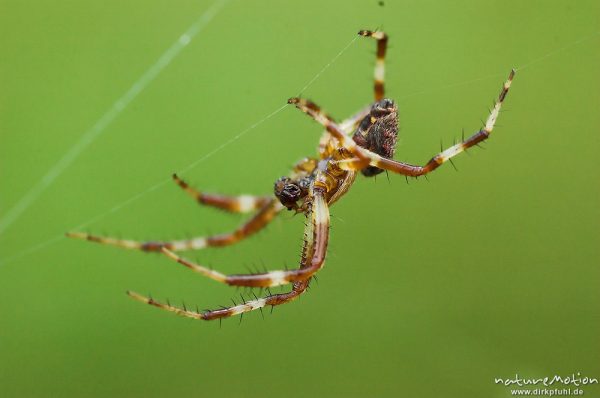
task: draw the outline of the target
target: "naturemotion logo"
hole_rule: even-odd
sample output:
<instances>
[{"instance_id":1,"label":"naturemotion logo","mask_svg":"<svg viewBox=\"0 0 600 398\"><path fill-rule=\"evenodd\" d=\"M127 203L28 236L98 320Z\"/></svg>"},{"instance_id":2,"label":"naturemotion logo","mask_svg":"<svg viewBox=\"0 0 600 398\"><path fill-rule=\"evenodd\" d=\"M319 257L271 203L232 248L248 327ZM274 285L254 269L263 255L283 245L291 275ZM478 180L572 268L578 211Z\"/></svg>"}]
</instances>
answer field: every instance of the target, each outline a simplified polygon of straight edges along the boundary
<instances>
[{"instance_id":1,"label":"naturemotion logo","mask_svg":"<svg viewBox=\"0 0 600 398\"><path fill-rule=\"evenodd\" d=\"M564 385L571 385L576 387L594 384L598 384L598 379L592 377L582 376L580 372L566 376L554 375L553 377L529 378L522 377L517 373L514 378L508 378L504 379L500 378L494 378L495 384L501 384L505 386L509 386L513 385L520 386L536 385L541 384L545 386L551 386L557 383Z\"/></svg>"},{"instance_id":2,"label":"naturemotion logo","mask_svg":"<svg viewBox=\"0 0 600 398\"><path fill-rule=\"evenodd\" d=\"M598 384L598 378L583 376L579 372L568 375L557 375L534 378L521 376L517 373L512 378L494 378L495 384L511 387L520 387L509 391L512 396L524 395L533 396L580 396L584 394L584 390L578 387ZM536 389L532 389L535 385Z\"/></svg>"}]
</instances>

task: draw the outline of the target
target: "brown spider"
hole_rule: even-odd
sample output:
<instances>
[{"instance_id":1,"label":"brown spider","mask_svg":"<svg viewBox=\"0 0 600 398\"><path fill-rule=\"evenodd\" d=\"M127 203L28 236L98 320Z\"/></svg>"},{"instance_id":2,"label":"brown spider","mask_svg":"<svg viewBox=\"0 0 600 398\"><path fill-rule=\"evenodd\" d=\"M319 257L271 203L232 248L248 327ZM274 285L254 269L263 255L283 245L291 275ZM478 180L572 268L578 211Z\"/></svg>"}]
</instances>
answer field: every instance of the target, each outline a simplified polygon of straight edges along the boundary
<instances>
[{"instance_id":1,"label":"brown spider","mask_svg":"<svg viewBox=\"0 0 600 398\"><path fill-rule=\"evenodd\" d=\"M294 300L307 289L310 279L323 267L328 245L329 223L329 207L346 193L354 181L358 170L366 177L374 176L386 170L407 176L417 177L429 173L456 155L488 138L491 133L515 73L511 71L484 126L470 137L438 154L423 166L417 166L393 160L397 138L398 126L397 106L392 100L384 98L384 61L388 38L384 32L363 30L358 35L377 39L377 52L374 77L374 103L338 125L314 103L300 98L292 98L288 101L320 123L326 130L319 141L319 158L305 158L295 165L289 176L282 177L275 182L274 197L260 197L245 195L233 197L198 192L173 174L175 182L200 203L236 213L255 212L254 216L231 233L183 240L141 242L96 236L78 232L67 233L67 236L126 248L152 252L160 252L192 270L219 282L234 286L266 288L287 284L293 284L290 292L252 299L230 307L202 312L189 310L158 302L151 298L129 291L128 295L137 300L180 315L196 319L211 320L241 314L267 306L275 306ZM283 270L252 274L226 275L175 255L175 251L199 249L231 245L250 236L266 226L284 208L305 214L309 220L306 224L300 266L297 270Z\"/></svg>"}]
</instances>

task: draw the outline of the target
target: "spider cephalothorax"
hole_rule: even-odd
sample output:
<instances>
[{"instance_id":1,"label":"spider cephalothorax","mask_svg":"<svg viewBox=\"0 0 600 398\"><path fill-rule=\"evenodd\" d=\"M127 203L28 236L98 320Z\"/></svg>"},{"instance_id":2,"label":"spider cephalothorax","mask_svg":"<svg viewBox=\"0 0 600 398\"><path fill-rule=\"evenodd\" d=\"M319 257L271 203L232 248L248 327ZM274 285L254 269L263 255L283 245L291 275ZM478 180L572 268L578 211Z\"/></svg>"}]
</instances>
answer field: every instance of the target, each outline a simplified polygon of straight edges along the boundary
<instances>
[{"instance_id":1,"label":"spider cephalothorax","mask_svg":"<svg viewBox=\"0 0 600 398\"><path fill-rule=\"evenodd\" d=\"M514 76L514 69L506 81L484 126L470 137L436 155L423 166L419 166L393 160L397 140L398 126L397 106L391 99L384 99L384 60L388 39L384 32L361 30L358 35L377 39L377 54L375 70L374 103L350 118L338 124L313 102L299 98L290 98L288 102L307 114L326 128L318 146L318 157L308 157L298 162L288 175L275 181L274 196L228 196L204 193L196 190L174 175L175 182L200 203L236 213L252 212L254 216L230 233L179 240L145 242L104 237L76 232L66 234L71 237L143 251L160 251L170 258L200 274L222 283L234 286L268 288L283 285L292 285L288 293L270 294L265 297L244 298L232 306L213 310L195 311L161 302L134 292L127 292L134 299L186 317L205 320L219 319L289 302L305 292L313 275L323 267L329 239L329 208L347 192L354 182L359 171L366 176L373 176L385 170L402 175L415 177L429 173L456 155L488 138L492 131ZM260 273L228 275L192 262L177 255L174 251L193 250L231 245L252 235L265 226L285 208L306 214L307 219L299 268L294 270L279 270Z\"/></svg>"}]
</instances>

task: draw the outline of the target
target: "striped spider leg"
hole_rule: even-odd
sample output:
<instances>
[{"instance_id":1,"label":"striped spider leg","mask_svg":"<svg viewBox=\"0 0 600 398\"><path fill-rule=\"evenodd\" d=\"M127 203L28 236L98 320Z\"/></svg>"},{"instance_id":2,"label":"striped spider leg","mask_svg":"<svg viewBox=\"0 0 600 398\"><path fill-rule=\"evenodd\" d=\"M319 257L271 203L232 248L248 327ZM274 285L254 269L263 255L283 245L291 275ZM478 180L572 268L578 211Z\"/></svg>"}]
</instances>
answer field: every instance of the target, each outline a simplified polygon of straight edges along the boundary
<instances>
[{"instance_id":1,"label":"striped spider leg","mask_svg":"<svg viewBox=\"0 0 600 398\"><path fill-rule=\"evenodd\" d=\"M403 175L417 177L428 173L436 169L444 163L467 149L482 142L490 136L500 112L501 107L507 95L516 71L512 70L502 88L493 108L484 125L481 129L470 137L436 155L424 166L417 166L391 159L395 150L397 131L397 108L393 101L386 98L373 104L370 115L364 118L352 138L344 135L340 128L314 102L300 98L290 98L288 102L310 116L326 128L329 133L345 148L353 154L353 158L340 160L337 164L343 170L360 170L366 176L374 175L384 170L388 170Z\"/></svg>"},{"instance_id":2,"label":"striped spider leg","mask_svg":"<svg viewBox=\"0 0 600 398\"><path fill-rule=\"evenodd\" d=\"M358 156L354 159L343 160L338 163L339 167L346 170L364 170L365 165L364 160L364 156L369 159L368 166L382 170L388 170L402 175L416 177L427 174L436 169L444 163L467 149L480 143L488 138L492 132L500 112L502 104L507 95L516 71L513 69L506 80L484 125L481 129L463 141L444 150L435 156L423 166L419 166L393 160L389 157L361 147L347 147L363 156ZM324 119L314 117L318 122Z\"/></svg>"},{"instance_id":3,"label":"striped spider leg","mask_svg":"<svg viewBox=\"0 0 600 398\"><path fill-rule=\"evenodd\" d=\"M362 109L352 116L350 118L346 119L339 123L338 127L342 134L348 135L354 132L359 125L362 120L369 114L371 110L371 105ZM337 141L331 139L331 135L326 129L322 135L319 141L319 146L318 150L320 159L323 159L327 157L329 153L333 150L335 146Z\"/></svg>"},{"instance_id":4,"label":"striped spider leg","mask_svg":"<svg viewBox=\"0 0 600 398\"><path fill-rule=\"evenodd\" d=\"M374 98L376 102L382 100L384 97L385 56L387 48L388 37L384 32L378 31L361 30L357 33L364 37L370 37L377 40L377 45L376 60L374 74Z\"/></svg>"},{"instance_id":5,"label":"striped spider leg","mask_svg":"<svg viewBox=\"0 0 600 398\"><path fill-rule=\"evenodd\" d=\"M306 291L311 277L323 267L328 245L329 229L329 211L326 199L327 185L319 181L327 179L323 177L318 177L310 189L306 214L310 221L306 224L304 242L301 259L300 268L295 270L283 270L254 274L226 275L191 262L164 248L161 250L170 258L201 274L219 282L234 286L261 287L265 288L292 283L292 290L286 293L276 294L243 302L234 306L200 312L159 302L150 297L144 296L132 291L127 292L129 296L139 301L182 316L202 320L211 320L238 315L268 306L274 306L284 304L293 300Z\"/></svg>"},{"instance_id":6,"label":"striped spider leg","mask_svg":"<svg viewBox=\"0 0 600 398\"><path fill-rule=\"evenodd\" d=\"M357 33L361 36L374 38L377 42L377 46L376 59L374 71L374 95L375 101L379 101L383 99L384 95L385 56L387 48L388 37L384 32L378 31L361 30ZM364 108L351 117L343 121L337 125L339 132L346 135L354 132L360 123L371 111L371 105ZM337 142L331 140L331 133L326 130L319 143L319 151L321 159L325 158L332 150ZM291 98L288 103L296 104L295 100L303 101L298 98ZM329 121L333 121L330 117L323 113L323 117L326 117ZM332 135L336 136L337 132Z\"/></svg>"},{"instance_id":7,"label":"striped spider leg","mask_svg":"<svg viewBox=\"0 0 600 398\"><path fill-rule=\"evenodd\" d=\"M202 249L206 247L219 247L231 245L252 235L267 226L284 207L274 198L245 195L237 196L225 196L200 192L192 188L177 176L173 175L174 182L191 196L197 200L199 204L215 207L233 213L241 213L256 212L251 218L232 232L218 235L178 240L156 241L140 241L98 236L80 232L67 232L68 237L86 240L119 247L150 252L157 252L164 248L174 251Z\"/></svg>"},{"instance_id":8,"label":"striped spider leg","mask_svg":"<svg viewBox=\"0 0 600 398\"><path fill-rule=\"evenodd\" d=\"M172 177L175 183L186 192L200 204L215 207L233 213L246 213L261 209L267 205L271 200L271 197L260 197L249 195L243 195L235 197L207 193L201 192L191 187L183 180L173 173Z\"/></svg>"}]
</instances>

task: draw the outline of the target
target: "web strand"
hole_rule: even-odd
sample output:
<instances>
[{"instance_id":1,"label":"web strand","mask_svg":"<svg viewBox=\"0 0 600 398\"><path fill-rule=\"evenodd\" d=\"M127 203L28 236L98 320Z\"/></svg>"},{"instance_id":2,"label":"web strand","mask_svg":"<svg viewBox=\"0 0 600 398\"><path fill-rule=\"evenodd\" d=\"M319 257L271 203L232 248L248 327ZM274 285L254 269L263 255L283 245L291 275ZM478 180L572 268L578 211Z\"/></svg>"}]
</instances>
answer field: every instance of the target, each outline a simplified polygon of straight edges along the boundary
<instances>
[{"instance_id":1,"label":"web strand","mask_svg":"<svg viewBox=\"0 0 600 398\"><path fill-rule=\"evenodd\" d=\"M224 143L217 147L200 158L181 169L180 174L185 173L234 142L283 110L288 105L283 105L232 137ZM108 210L73 228L70 230L78 230L86 227L110 214L114 213L168 183L171 179L166 179L159 182L139 193L114 206ZM533 65L538 63L600 35L600 30L592 34L588 35L557 49L553 50L522 65L514 69L521 71ZM48 247L60 241L65 237L61 234L20 251L15 254L0 261L0 266L10 263L18 259ZM417 91L401 97L398 99L403 99L427 93L469 84L506 74L503 72L436 87ZM351 41L304 86L300 92L304 92L309 87L355 42L356 38ZM202 28L197 25L195 34Z\"/></svg>"},{"instance_id":2,"label":"web strand","mask_svg":"<svg viewBox=\"0 0 600 398\"><path fill-rule=\"evenodd\" d=\"M269 114L234 136L224 143L182 169L180 173L187 172L202 162L215 154L240 138L251 130L257 127L284 109L287 105L283 105ZM168 183L171 179L165 179L143 191L114 206L105 212L98 215L72 229L73 230L81 229L107 216L136 201L142 197ZM549 58L600 35L600 30L590 35L585 36L571 43L557 49L553 50L522 65L515 68L518 72L530 67L534 64L544 61ZM60 241L65 237L61 234L42 242L20 251L15 254L0 261L0 266L10 263L18 259L48 247ZM459 82L453 83L439 87L426 89L414 92L399 98L402 99L440 90L451 88L484 80L504 74L505 73L496 73L477 78ZM356 38L349 43L328 63L302 88L301 93L308 89L324 72L328 68L355 42Z\"/></svg>"},{"instance_id":3,"label":"web strand","mask_svg":"<svg viewBox=\"0 0 600 398\"><path fill-rule=\"evenodd\" d=\"M288 105L284 104L248 127L233 136L225 142L196 160L181 169L177 174L183 174L191 170L199 164L238 140L243 136L279 113ZM160 181L139 193L115 205L108 210L75 227L68 230L80 230L125 207L163 186L170 182L170 178ZM60 241L64 236L62 233L47 240L23 250L9 257L0 261L0 266L14 261L29 254L40 250ZM357 36L347 44L312 78L308 82L301 90L302 93L315 83L318 78L332 65L336 62L339 57L356 41ZM198 27L195 33L199 31Z\"/></svg>"},{"instance_id":4,"label":"web strand","mask_svg":"<svg viewBox=\"0 0 600 398\"><path fill-rule=\"evenodd\" d=\"M150 68L146 70L122 96L115 101L109 110L102 115L91 128L84 132L80 138L48 172L22 197L14 204L0 220L0 234L4 233L39 197L79 156L82 152L100 136L107 128L148 85L155 80L162 70L168 66L173 60L216 15L229 0L218 0L195 21L159 58Z\"/></svg>"},{"instance_id":5,"label":"web strand","mask_svg":"<svg viewBox=\"0 0 600 398\"><path fill-rule=\"evenodd\" d=\"M341 51L314 76L300 91L298 95L298 97L299 97L326 71L342 54L357 40L359 36L355 36Z\"/></svg>"},{"instance_id":6,"label":"web strand","mask_svg":"<svg viewBox=\"0 0 600 398\"><path fill-rule=\"evenodd\" d=\"M514 69L519 72L531 66L532 65L542 61L559 53L569 49L578 45L586 41L596 37L600 35L600 31L597 31L592 34L581 38L576 41L554 50L547 53L546 54L532 60L525 64Z\"/></svg>"}]
</instances>

